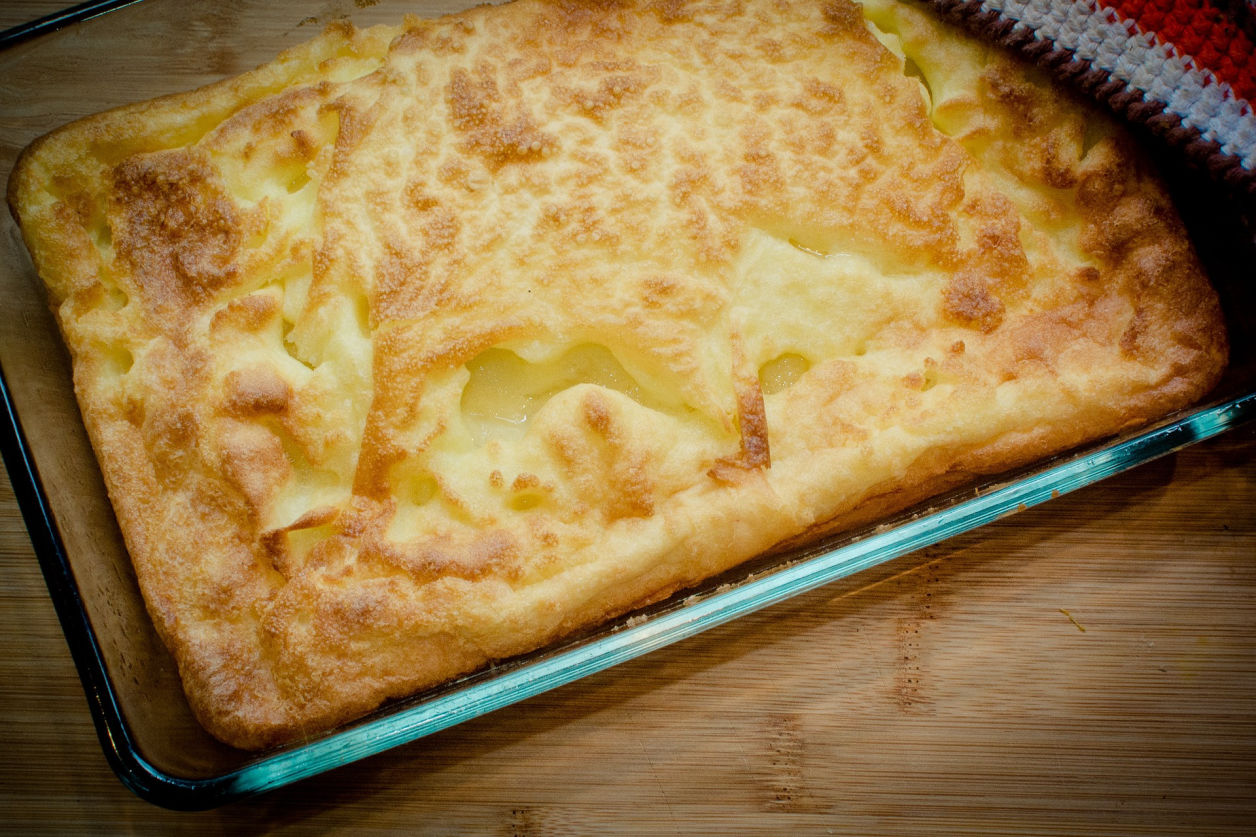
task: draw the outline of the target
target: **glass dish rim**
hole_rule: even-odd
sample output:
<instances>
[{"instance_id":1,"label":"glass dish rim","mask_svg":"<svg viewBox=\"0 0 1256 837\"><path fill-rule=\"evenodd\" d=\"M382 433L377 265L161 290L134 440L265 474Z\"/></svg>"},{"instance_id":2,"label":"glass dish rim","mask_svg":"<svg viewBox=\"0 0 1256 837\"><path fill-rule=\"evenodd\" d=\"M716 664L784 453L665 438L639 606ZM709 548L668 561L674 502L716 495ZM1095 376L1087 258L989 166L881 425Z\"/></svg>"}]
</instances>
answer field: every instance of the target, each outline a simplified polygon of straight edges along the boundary
<instances>
[{"instance_id":1,"label":"glass dish rim","mask_svg":"<svg viewBox=\"0 0 1256 837\"><path fill-rule=\"evenodd\" d=\"M4 370L0 362L0 452L78 674L106 759L123 784L146 802L174 810L204 810L274 790L392 749L575 681L830 583L1086 486L1256 420L1256 391L1215 400L1181 410L1155 424L1032 464L990 488L967 487L970 499L953 499L949 505L896 518L833 546L814 547L733 585L691 595L679 594L674 604L642 617L628 617L603 628L603 632L544 652L489 678L472 678L432 697L399 702L338 731L258 757L240 767L208 777L189 778L162 771L140 752L112 685L108 665L86 610ZM60 29L143 0L97 0L64 10L53 28ZM95 12L76 17L71 13L95 6Z\"/></svg>"}]
</instances>

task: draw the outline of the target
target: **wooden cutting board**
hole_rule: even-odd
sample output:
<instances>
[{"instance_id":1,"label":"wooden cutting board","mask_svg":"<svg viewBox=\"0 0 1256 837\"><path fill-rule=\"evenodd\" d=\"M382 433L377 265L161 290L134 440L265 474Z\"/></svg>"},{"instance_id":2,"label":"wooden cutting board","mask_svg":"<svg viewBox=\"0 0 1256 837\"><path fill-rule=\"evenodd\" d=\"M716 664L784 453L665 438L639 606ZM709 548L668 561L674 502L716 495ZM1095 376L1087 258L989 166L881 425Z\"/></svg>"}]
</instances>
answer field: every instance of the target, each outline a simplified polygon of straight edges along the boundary
<instances>
[{"instance_id":1,"label":"wooden cutting board","mask_svg":"<svg viewBox=\"0 0 1256 837\"><path fill-rule=\"evenodd\" d=\"M165 812L136 799L117 781L106 764L8 482L0 495L0 832L191 833L401 832L516 835L621 833L1256 833L1256 429L1232 433L1134 471L554 692L266 797L199 814ZM3 118L37 131L54 126L57 109L77 104L23 98L18 91ZM110 74L65 95L108 104L127 99L128 77ZM273 14L324 21L368 1L275 5ZM24 0L0 6L0 28L59 7L59 3ZM92 67L94 41L72 34L77 59ZM201 63L213 78L216 56L183 54L178 60ZM0 53L0 86L21 84L4 73L15 53ZM178 49L154 39L151 51Z\"/></svg>"}]
</instances>

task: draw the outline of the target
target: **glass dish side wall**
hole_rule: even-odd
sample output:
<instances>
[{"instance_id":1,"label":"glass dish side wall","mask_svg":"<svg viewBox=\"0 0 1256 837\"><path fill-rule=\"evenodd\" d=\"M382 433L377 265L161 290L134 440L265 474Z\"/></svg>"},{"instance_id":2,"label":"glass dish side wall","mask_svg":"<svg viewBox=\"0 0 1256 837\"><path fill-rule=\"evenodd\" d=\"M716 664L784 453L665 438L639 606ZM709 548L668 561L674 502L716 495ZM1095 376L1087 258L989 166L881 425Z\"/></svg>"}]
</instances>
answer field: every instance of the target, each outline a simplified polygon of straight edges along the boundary
<instances>
[{"instance_id":1,"label":"glass dish side wall","mask_svg":"<svg viewBox=\"0 0 1256 837\"><path fill-rule=\"evenodd\" d=\"M565 645L510 662L431 694L393 704L346 729L269 754L250 755L222 746L201 730L184 703L176 674L147 617L74 402L67 359L15 227L6 214L0 274L11 311L0 325L0 354L14 435L5 455L79 667L106 751L123 779L145 798L173 807L205 807L303 778L410 740L607 667L821 584L868 567L1147 460L1251 418L1256 390L1252 346L1252 238L1239 213L1187 171L1175 177L1189 221L1223 295L1235 340L1231 372L1206 406L1188 412L1153 431L1145 431L962 491L895 518L893 527L874 527L798 553L772 556ZM234 3L189 9L170 0L147 1L0 54L9 85L0 96L0 173L5 177L26 142L66 121L112 105L195 86L256 65L285 45L305 40L327 21L312 21L303 3ZM411 4L384 3L351 12L360 24L396 19ZM443 4L430 4L432 14L450 10Z\"/></svg>"}]
</instances>

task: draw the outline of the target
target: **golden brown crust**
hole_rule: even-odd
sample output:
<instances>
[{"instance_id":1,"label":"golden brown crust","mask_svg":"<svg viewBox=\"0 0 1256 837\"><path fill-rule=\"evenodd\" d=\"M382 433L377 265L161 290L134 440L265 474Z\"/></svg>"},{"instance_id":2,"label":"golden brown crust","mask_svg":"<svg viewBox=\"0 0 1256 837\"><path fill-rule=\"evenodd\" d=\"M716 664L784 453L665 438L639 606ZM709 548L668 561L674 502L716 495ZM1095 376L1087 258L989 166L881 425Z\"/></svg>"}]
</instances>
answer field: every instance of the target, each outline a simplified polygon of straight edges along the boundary
<instances>
[{"instance_id":1,"label":"golden brown crust","mask_svg":"<svg viewBox=\"0 0 1256 837\"><path fill-rule=\"evenodd\" d=\"M1227 351L1218 305L1167 198L1119 133L1015 63L952 34L913 7L888 0L808 2L525 0L361 33L343 25L238 80L85 119L31 145L11 177L9 196L74 358L76 391L151 614L179 664L191 705L214 735L241 747L259 748L333 725L378 705L666 595L785 541L867 521L954 484L1145 422L1199 398L1219 377Z\"/></svg>"}]
</instances>

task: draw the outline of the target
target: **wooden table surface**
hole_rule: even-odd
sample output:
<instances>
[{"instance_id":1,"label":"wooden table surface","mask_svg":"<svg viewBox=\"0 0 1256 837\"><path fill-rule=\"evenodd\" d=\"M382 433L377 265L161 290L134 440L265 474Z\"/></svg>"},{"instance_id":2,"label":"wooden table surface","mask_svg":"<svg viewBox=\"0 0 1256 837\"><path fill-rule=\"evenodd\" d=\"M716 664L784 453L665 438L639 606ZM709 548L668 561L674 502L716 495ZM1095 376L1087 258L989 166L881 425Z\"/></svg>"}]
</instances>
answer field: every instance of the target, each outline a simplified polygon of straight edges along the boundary
<instances>
[{"instance_id":1,"label":"wooden table surface","mask_svg":"<svg viewBox=\"0 0 1256 837\"><path fill-rule=\"evenodd\" d=\"M141 801L120 784L104 761L79 684L6 479L0 492L0 833L390 833L535 835L609 833L818 833L1251 834L1256 827L1256 430L1242 429L920 553L895 566L901 572L870 586L842 582L607 672L379 756L259 798L203 813L168 812Z\"/></svg>"},{"instance_id":2,"label":"wooden table surface","mask_svg":"<svg viewBox=\"0 0 1256 837\"><path fill-rule=\"evenodd\" d=\"M7 479L0 485L0 833L423 833L528 835L605 833L992 833L1081 834L1256 833L1256 428L1244 428L898 561L891 568L820 590L599 675L373 758L262 797L202 813L168 812L133 797L110 772ZM0 6L0 28L58 7L57 1L23 0Z\"/></svg>"}]
</instances>

